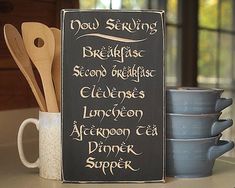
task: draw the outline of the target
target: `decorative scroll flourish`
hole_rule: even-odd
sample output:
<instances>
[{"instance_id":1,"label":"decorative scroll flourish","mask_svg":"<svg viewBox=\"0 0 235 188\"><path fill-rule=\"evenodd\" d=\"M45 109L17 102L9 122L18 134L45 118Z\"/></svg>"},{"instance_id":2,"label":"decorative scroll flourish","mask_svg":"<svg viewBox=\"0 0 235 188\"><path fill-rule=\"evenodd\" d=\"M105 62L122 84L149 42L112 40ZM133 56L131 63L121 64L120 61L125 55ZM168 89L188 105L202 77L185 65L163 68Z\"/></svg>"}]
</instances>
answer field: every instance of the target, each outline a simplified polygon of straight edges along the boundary
<instances>
[{"instance_id":1,"label":"decorative scroll flourish","mask_svg":"<svg viewBox=\"0 0 235 188\"><path fill-rule=\"evenodd\" d=\"M140 39L135 39L137 40L125 38L113 36L108 35L104 34L96 33L88 33L90 34L85 34L80 36L76 38L76 40L83 37L91 36L98 37L110 40L129 43L141 42L146 40L148 38Z\"/></svg>"}]
</instances>

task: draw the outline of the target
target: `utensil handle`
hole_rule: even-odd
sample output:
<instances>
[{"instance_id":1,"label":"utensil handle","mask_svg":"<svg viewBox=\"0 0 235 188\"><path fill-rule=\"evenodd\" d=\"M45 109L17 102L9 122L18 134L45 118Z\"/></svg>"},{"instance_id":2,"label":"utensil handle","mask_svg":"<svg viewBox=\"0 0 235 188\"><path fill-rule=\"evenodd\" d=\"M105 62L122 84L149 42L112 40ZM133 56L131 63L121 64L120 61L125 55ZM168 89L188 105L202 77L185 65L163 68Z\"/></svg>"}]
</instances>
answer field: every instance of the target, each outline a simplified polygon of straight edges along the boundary
<instances>
[{"instance_id":1,"label":"utensil handle","mask_svg":"<svg viewBox=\"0 0 235 188\"><path fill-rule=\"evenodd\" d=\"M34 95L37 102L39 106L40 110L41 111L46 112L47 110L45 99L42 93L40 88L39 87L37 82L35 78L32 75L31 79L27 79L26 77L26 79L28 82Z\"/></svg>"},{"instance_id":2,"label":"utensil handle","mask_svg":"<svg viewBox=\"0 0 235 188\"><path fill-rule=\"evenodd\" d=\"M24 153L22 140L23 136L23 133L26 126L32 123L36 126L37 130L39 130L39 123L38 119L30 118L25 120L24 120L20 126L18 133L17 139L17 143L19 155L20 159L24 166L28 167L29 168L34 168L39 167L39 158L34 162L32 163L27 161L27 160Z\"/></svg>"},{"instance_id":3,"label":"utensil handle","mask_svg":"<svg viewBox=\"0 0 235 188\"><path fill-rule=\"evenodd\" d=\"M217 112L219 112L221 111L232 104L233 102L232 98L219 98L218 100L217 98L215 110Z\"/></svg>"},{"instance_id":4,"label":"utensil handle","mask_svg":"<svg viewBox=\"0 0 235 188\"><path fill-rule=\"evenodd\" d=\"M231 126L232 126L233 122L233 120L231 119L226 119L228 120L222 119L217 121L212 125L211 131L211 135L214 136L215 136L219 134L223 131Z\"/></svg>"},{"instance_id":5,"label":"utensil handle","mask_svg":"<svg viewBox=\"0 0 235 188\"><path fill-rule=\"evenodd\" d=\"M213 146L209 149L208 154L208 159L210 160L214 160L223 154L230 150L234 147L234 142L231 141L219 140L217 145L215 146Z\"/></svg>"},{"instance_id":6,"label":"utensil handle","mask_svg":"<svg viewBox=\"0 0 235 188\"><path fill-rule=\"evenodd\" d=\"M57 100L54 87L51 74L49 71L48 74L45 74L41 75L42 81L43 81L43 85L45 96L47 107L48 112L54 112L52 113L59 112L58 103L57 105Z\"/></svg>"}]
</instances>

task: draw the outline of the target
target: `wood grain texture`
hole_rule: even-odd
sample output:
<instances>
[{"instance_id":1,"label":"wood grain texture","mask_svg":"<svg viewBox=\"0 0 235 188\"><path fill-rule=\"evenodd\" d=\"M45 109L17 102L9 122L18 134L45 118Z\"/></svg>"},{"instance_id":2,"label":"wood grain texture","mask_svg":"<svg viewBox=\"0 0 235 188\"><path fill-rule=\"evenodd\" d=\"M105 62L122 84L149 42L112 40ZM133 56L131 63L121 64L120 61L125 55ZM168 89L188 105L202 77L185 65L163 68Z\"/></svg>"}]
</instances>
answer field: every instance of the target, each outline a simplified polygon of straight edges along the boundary
<instances>
[{"instance_id":1,"label":"wood grain texture","mask_svg":"<svg viewBox=\"0 0 235 188\"><path fill-rule=\"evenodd\" d=\"M37 104L32 93L30 88L27 84L25 79L18 70L19 70L6 46L4 39L3 30L3 26L8 23L14 25L20 32L22 22L31 21L35 21L43 23L50 27L60 27L60 10L63 8L75 8L77 0L19 0L5 0L11 3L12 8L8 8L7 11L0 11L0 80L0 110L3 110L17 108L36 107ZM4 80L11 85L11 88L4 84ZM21 93L15 92L15 88L19 88ZM40 81L38 74L37 76L37 80Z\"/></svg>"},{"instance_id":2,"label":"wood grain texture","mask_svg":"<svg viewBox=\"0 0 235 188\"><path fill-rule=\"evenodd\" d=\"M57 100L57 103L60 110L61 102L61 33L59 29L52 27L51 30L53 33L55 41L55 50L52 67L52 77L55 89L56 96Z\"/></svg>"},{"instance_id":3,"label":"wood grain texture","mask_svg":"<svg viewBox=\"0 0 235 188\"><path fill-rule=\"evenodd\" d=\"M25 77L28 83L29 84L39 106L41 111L47 111L45 100L43 95L36 81L32 67L30 60L27 53L21 36L18 31L14 26L10 24L6 24L4 27L4 37L7 45L15 61L22 73Z\"/></svg>"},{"instance_id":4,"label":"wood grain texture","mask_svg":"<svg viewBox=\"0 0 235 188\"><path fill-rule=\"evenodd\" d=\"M4 70L0 71L0 110L12 109L19 108L25 108L34 107L38 106L36 101L26 80L22 74L19 70ZM36 79L39 80L41 79Z\"/></svg>"},{"instance_id":5,"label":"wood grain texture","mask_svg":"<svg viewBox=\"0 0 235 188\"><path fill-rule=\"evenodd\" d=\"M23 39L25 46L30 58L37 69L40 75L42 80L45 97L47 106L47 111L50 112L57 112L59 111L57 103L56 98L54 87L53 85L51 71L52 67L52 63L54 56L55 42L54 37L52 32L46 25L36 22L24 22L22 25L22 33ZM38 39L37 38L42 40L44 44L40 47L35 46L35 39Z\"/></svg>"},{"instance_id":6,"label":"wood grain texture","mask_svg":"<svg viewBox=\"0 0 235 188\"><path fill-rule=\"evenodd\" d=\"M9 67L13 68L17 68L17 66L9 60L10 54L5 44L3 34L3 26L8 23L12 24L13 25L19 30L20 30L22 22L29 21L36 21L44 23L49 26L54 26L56 23L56 0L46 1L38 0L40 1L28 0L15 0L10 2L13 4L13 8L12 12L0 13L0 62L0 68L9 68Z\"/></svg>"}]
</instances>

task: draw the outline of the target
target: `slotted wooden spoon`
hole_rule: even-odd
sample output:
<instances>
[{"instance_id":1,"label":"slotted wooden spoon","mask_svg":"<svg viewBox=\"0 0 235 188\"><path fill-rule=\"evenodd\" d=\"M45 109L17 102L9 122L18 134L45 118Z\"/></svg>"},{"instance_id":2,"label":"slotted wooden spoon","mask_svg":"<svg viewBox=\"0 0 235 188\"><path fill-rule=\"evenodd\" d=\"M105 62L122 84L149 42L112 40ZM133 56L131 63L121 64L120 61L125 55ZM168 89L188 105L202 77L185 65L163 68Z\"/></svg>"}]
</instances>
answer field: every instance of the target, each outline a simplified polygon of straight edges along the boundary
<instances>
[{"instance_id":1,"label":"slotted wooden spoon","mask_svg":"<svg viewBox=\"0 0 235 188\"><path fill-rule=\"evenodd\" d=\"M41 111L47 111L45 100L43 95L36 81L35 77L30 60L27 53L21 36L17 29L12 25L10 24L5 24L4 27L4 37L8 48L13 58L29 84L38 104Z\"/></svg>"},{"instance_id":2,"label":"slotted wooden spoon","mask_svg":"<svg viewBox=\"0 0 235 188\"><path fill-rule=\"evenodd\" d=\"M41 77L43 85L44 91L47 107L48 112L59 112L58 106L57 104L55 92L52 80L51 70L52 68L52 63L54 55L55 43L54 37L52 31L45 25L41 23L33 22L26 22L22 24L22 34L24 43L27 51L31 59L38 71ZM40 46L38 46L37 40L40 40Z\"/></svg>"},{"instance_id":3,"label":"slotted wooden spoon","mask_svg":"<svg viewBox=\"0 0 235 188\"><path fill-rule=\"evenodd\" d=\"M52 27L51 30L53 33L55 41L55 50L53 62L52 67L52 78L54 83L55 91L57 99L57 101L59 109L60 109L61 104L60 100L61 102L61 31L59 29Z\"/></svg>"}]
</instances>

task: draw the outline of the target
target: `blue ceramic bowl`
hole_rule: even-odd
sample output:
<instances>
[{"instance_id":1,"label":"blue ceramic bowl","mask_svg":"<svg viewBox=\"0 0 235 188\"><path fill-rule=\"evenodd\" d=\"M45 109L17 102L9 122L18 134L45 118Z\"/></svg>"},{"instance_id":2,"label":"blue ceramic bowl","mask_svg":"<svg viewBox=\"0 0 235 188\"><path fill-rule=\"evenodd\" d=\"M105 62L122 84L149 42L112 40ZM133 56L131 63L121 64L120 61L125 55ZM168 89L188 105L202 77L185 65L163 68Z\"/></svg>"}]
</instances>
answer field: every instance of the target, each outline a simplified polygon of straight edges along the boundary
<instances>
[{"instance_id":1,"label":"blue ceramic bowl","mask_svg":"<svg viewBox=\"0 0 235 188\"><path fill-rule=\"evenodd\" d=\"M221 135L216 136L208 138L196 139L167 139L167 176L171 176L181 178L195 178L209 176L211 175L215 160L217 158L234 147L234 143L230 141L219 140Z\"/></svg>"},{"instance_id":2,"label":"blue ceramic bowl","mask_svg":"<svg viewBox=\"0 0 235 188\"><path fill-rule=\"evenodd\" d=\"M167 138L181 138L179 139L186 138L205 138L215 136L219 134L226 129L231 126L232 126L233 122L232 119L226 119L228 120L223 119L219 120L218 119L221 114L222 113L206 114L182 114L168 113L167 116Z\"/></svg>"},{"instance_id":3,"label":"blue ceramic bowl","mask_svg":"<svg viewBox=\"0 0 235 188\"><path fill-rule=\"evenodd\" d=\"M171 88L167 88L166 97L167 95L167 112L170 113L191 114L216 113L221 111L232 104L232 100L230 97L229 99L221 98L221 95L223 91L222 89L210 89L194 87L183 87L179 88L175 87L169 87Z\"/></svg>"}]
</instances>

